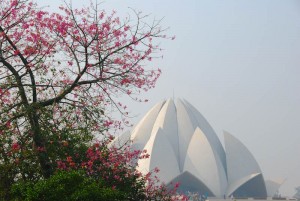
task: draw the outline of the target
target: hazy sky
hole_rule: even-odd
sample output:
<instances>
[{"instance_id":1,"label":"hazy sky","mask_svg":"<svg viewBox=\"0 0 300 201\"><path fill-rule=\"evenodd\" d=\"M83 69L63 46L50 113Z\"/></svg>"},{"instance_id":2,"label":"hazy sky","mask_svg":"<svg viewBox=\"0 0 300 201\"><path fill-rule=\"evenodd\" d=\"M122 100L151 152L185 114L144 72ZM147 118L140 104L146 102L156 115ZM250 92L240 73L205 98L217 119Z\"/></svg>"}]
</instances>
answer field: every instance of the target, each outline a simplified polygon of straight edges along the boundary
<instances>
[{"instance_id":1,"label":"hazy sky","mask_svg":"<svg viewBox=\"0 0 300 201\"><path fill-rule=\"evenodd\" d=\"M282 195L293 195L295 186L300 186L300 68L300 1L295 0L155 0L108 0L102 4L104 9L115 10L122 15L130 12L129 7L148 13L158 18L164 17L163 25L171 28L166 32L170 35L176 35L176 41L162 41L162 45L165 50L163 59L154 61L153 65L161 68L163 73L157 84L156 88L142 96L151 100L146 104L128 102L129 108L133 115L138 115L132 122L137 122L152 106L163 99L173 97L184 98L196 107L208 120L223 142L223 130L228 131L244 143L258 161L266 179L287 179L280 191ZM58 0L53 0L49 3L43 0L36 0L41 5L51 5L51 9L55 9L62 2ZM72 0L74 4L87 1Z\"/></svg>"}]
</instances>

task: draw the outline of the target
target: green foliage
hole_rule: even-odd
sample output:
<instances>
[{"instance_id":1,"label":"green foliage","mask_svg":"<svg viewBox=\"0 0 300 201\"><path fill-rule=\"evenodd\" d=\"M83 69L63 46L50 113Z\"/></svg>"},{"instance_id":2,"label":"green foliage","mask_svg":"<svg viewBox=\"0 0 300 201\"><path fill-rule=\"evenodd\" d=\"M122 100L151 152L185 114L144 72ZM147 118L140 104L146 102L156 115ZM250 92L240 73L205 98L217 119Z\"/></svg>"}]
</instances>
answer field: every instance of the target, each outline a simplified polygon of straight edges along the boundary
<instances>
[{"instance_id":1,"label":"green foliage","mask_svg":"<svg viewBox=\"0 0 300 201\"><path fill-rule=\"evenodd\" d=\"M26 182L36 182L43 179L41 168L39 164L39 160L37 156L37 150L35 150L31 143L26 143L26 136L20 140L18 142L21 148L17 150L12 150L8 143L3 145L0 149L0 201L2 199L9 200L10 196L9 192L12 184L19 180ZM43 134L47 140L47 143L45 145L48 155L51 160L50 164L54 170L58 164L56 162L60 160L64 160L67 156L71 156L75 162L79 162L84 160L86 151L92 138L92 134L85 132L81 130L75 133L75 132L70 133L72 129L65 129L60 131L55 134L49 131L49 132L43 130ZM0 136L0 145L3 140L4 136Z\"/></svg>"},{"instance_id":2,"label":"green foliage","mask_svg":"<svg viewBox=\"0 0 300 201\"><path fill-rule=\"evenodd\" d=\"M12 170L11 166L10 166L6 164L0 164L0 201L2 197L3 198L7 197L7 193L6 193L9 189L12 183L13 183L14 173ZM3 174L4 173L6 174Z\"/></svg>"},{"instance_id":3,"label":"green foliage","mask_svg":"<svg viewBox=\"0 0 300 201\"><path fill-rule=\"evenodd\" d=\"M35 183L31 182L19 182L13 185L12 190L13 200L16 201L54 201L52 200L59 201L109 201L126 200L126 193L118 191L108 187L105 187L102 181L97 181L93 179L86 176L83 172L79 171L60 171L48 179L39 181Z\"/></svg>"}]
</instances>

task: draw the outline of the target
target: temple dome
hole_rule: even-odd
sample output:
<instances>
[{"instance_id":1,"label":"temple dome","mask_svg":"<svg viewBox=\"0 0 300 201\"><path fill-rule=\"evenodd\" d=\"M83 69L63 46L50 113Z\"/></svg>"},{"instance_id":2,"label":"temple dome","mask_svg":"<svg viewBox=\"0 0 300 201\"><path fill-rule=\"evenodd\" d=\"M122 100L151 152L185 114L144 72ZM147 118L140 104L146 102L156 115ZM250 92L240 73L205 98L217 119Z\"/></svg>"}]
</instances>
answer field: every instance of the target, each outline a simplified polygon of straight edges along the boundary
<instances>
[{"instance_id":1,"label":"temple dome","mask_svg":"<svg viewBox=\"0 0 300 201\"><path fill-rule=\"evenodd\" d=\"M247 148L237 139L232 135L226 132L225 135L226 152L215 132L208 122L198 110L185 100L178 99L176 102L172 99L168 99L157 104L148 112L132 130L131 132L127 132L115 139L114 144L125 142L130 140L132 149L147 150L150 155L149 159L142 159L138 161L137 169L143 173L147 173L157 167L160 169L159 176L162 182L168 185L175 182L181 182L179 190L185 192L189 191L216 197L230 196L241 197L266 197L267 195L263 176L258 164L253 156Z\"/></svg>"}]
</instances>

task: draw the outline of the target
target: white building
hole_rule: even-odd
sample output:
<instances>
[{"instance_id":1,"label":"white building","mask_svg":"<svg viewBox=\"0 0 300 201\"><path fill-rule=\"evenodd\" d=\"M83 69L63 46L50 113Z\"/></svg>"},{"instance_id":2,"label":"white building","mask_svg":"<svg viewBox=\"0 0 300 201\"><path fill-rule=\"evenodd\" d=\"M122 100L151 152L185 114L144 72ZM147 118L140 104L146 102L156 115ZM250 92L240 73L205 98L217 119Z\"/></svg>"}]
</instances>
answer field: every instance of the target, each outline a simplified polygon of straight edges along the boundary
<instances>
[{"instance_id":1,"label":"white building","mask_svg":"<svg viewBox=\"0 0 300 201\"><path fill-rule=\"evenodd\" d=\"M300 200L300 187L299 185L296 189L295 187L296 193L293 197L299 200Z\"/></svg>"},{"instance_id":2,"label":"white building","mask_svg":"<svg viewBox=\"0 0 300 201\"><path fill-rule=\"evenodd\" d=\"M176 103L171 99L156 104L142 119L134 128L131 132L125 133L116 139L115 143L123 142L130 138L132 149L146 149L150 155L150 159L146 159L139 160L137 169L144 173L151 171L156 167L160 168L159 176L162 181L167 184L178 182L181 184L179 190L185 192L197 192L203 195L218 197L230 196L239 197L256 197L263 198L267 197L267 192L263 176L259 166L253 156L249 151L240 141L230 134L225 131L225 151L214 130L203 116L190 104L184 100L177 100Z\"/></svg>"},{"instance_id":3,"label":"white building","mask_svg":"<svg viewBox=\"0 0 300 201\"><path fill-rule=\"evenodd\" d=\"M267 192L268 197L272 197L276 198L281 196L280 192L279 194L279 189L281 185L285 182L285 179L281 179L276 181L272 180L265 180L265 181Z\"/></svg>"}]
</instances>

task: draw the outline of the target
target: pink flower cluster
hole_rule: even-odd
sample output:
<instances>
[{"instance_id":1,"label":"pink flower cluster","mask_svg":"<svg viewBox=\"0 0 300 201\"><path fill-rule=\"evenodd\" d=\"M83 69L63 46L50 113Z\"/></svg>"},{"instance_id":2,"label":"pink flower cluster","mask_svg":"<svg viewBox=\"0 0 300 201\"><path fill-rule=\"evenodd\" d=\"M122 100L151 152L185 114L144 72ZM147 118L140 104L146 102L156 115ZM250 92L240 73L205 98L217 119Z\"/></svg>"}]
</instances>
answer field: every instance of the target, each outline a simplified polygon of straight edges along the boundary
<instances>
[{"instance_id":1,"label":"pink flower cluster","mask_svg":"<svg viewBox=\"0 0 300 201\"><path fill-rule=\"evenodd\" d=\"M146 150L141 151L139 150L131 150L129 146L122 147L122 149L114 147L109 147L108 144L112 140L106 140L102 142L96 143L87 150L86 156L86 160L76 164L71 157L67 157L65 161L57 161L58 168L63 170L80 169L84 169L88 175L92 176L96 178L104 179L109 186L116 188L121 185L124 185L128 179L136 178L136 183L131 184L134 185L142 180L144 183L144 192L145 196L149 199L154 198L158 198L158 196L160 200L180 200L184 201L188 198L184 195L178 195L176 192L179 186L179 183L174 184L174 188L170 189L164 184L160 184L159 179L155 174L159 172L159 169L157 168L145 175L136 170L136 163L137 159L146 159L150 157Z\"/></svg>"}]
</instances>

